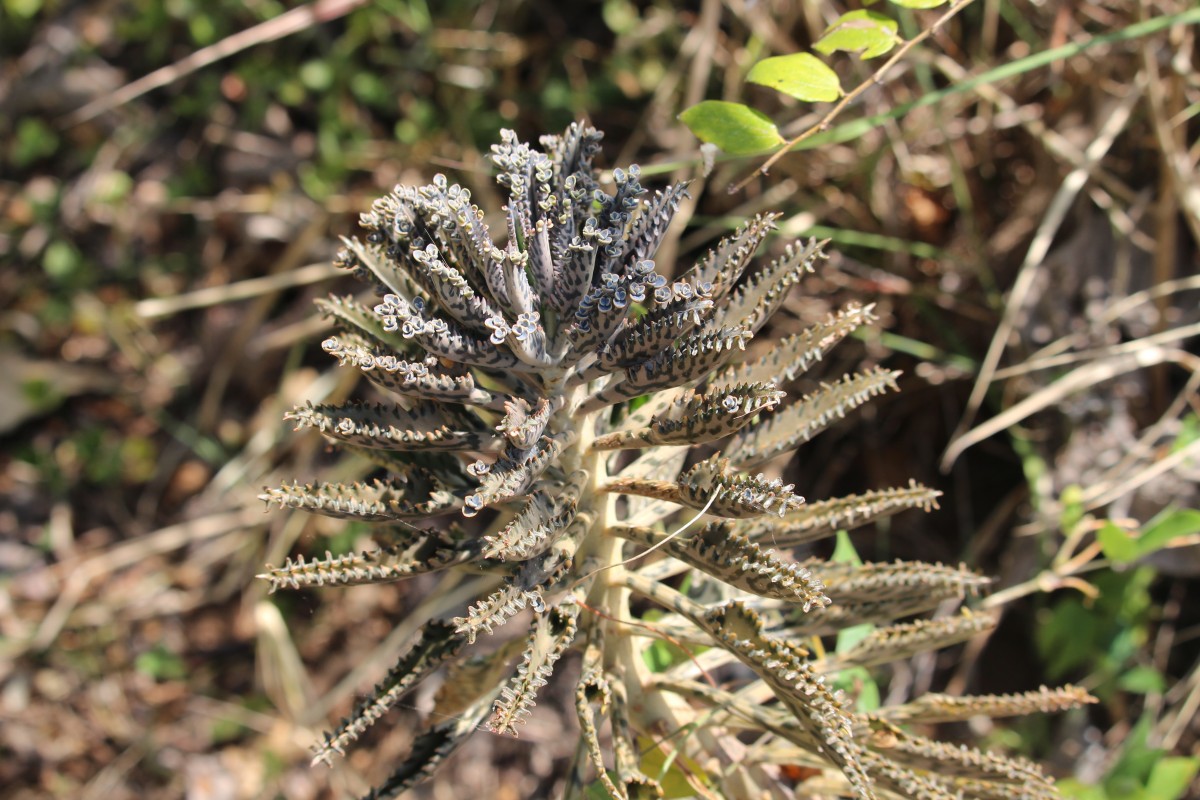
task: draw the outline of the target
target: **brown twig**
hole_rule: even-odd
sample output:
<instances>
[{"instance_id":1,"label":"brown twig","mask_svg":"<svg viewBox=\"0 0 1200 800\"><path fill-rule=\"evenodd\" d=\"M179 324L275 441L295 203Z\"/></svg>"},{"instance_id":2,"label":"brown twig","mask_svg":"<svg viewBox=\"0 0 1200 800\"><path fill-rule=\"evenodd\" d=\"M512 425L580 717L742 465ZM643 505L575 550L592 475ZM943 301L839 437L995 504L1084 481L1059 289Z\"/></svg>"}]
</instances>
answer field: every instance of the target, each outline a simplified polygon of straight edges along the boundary
<instances>
[{"instance_id":1,"label":"brown twig","mask_svg":"<svg viewBox=\"0 0 1200 800\"><path fill-rule=\"evenodd\" d=\"M198 70L255 45L279 39L344 15L364 4L366 0L316 0L247 29L231 35L182 59L131 82L81 107L63 118L63 126L68 127L88 121L105 112L125 104L155 89L165 86Z\"/></svg>"},{"instance_id":2,"label":"brown twig","mask_svg":"<svg viewBox=\"0 0 1200 800\"><path fill-rule=\"evenodd\" d=\"M808 128L794 138L786 142L756 170L737 183L729 187L729 194L734 194L743 189L757 176L766 176L772 166L776 163L788 152L804 141L819 133L826 131L846 107L872 86L881 84L883 76L916 46L934 34L948 21L974 0L957 0L947 11L928 28L899 47L893 55L871 76L845 95L818 123Z\"/></svg>"}]
</instances>

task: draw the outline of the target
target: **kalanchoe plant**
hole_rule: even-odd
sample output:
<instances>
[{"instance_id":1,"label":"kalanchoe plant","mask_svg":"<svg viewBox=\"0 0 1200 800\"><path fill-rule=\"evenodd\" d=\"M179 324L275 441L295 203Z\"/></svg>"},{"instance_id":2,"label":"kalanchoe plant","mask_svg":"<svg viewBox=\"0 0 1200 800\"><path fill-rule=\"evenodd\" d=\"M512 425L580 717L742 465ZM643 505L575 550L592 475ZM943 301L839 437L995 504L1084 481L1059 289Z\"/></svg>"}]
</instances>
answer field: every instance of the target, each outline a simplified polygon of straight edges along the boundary
<instances>
[{"instance_id":1,"label":"kalanchoe plant","mask_svg":"<svg viewBox=\"0 0 1200 800\"><path fill-rule=\"evenodd\" d=\"M1033 763L930 740L912 728L924 723L1065 708L1090 700L1076 688L1000 697L923 696L907 704L863 712L830 685L841 670L876 665L964 641L993 625L988 614L927 618L943 602L980 592L989 581L965 569L917 562L851 564L790 560L783 551L909 508L934 508L938 492L917 484L808 503L792 486L758 471L874 396L896 388L896 372L878 368L843 377L787 404L783 389L852 331L874 320L870 306L850 305L752 359L743 351L795 285L823 257L820 243L792 246L763 269L751 270L752 257L773 229L773 216L757 216L670 280L652 259L687 189L679 184L647 196L636 167L612 170L612 193L601 187L593 164L602 134L576 123L535 150L506 131L490 156L507 197L504 236L495 236L467 191L438 175L428 187L399 187L361 217L367 241L348 241L337 261L377 289L376 303L334 297L320 305L341 331L323 342L324 350L381 387L388 402L299 407L288 416L379 466L371 480L350 484L284 485L264 497L285 507L376 523L378 549L267 568L271 590L387 582L441 570L477 589L475 603L433 615L384 679L317 748L316 760L330 762L431 672L448 670L436 717L404 763L370 796L390 798L426 778L477 726L514 735L563 654L578 650L582 668L575 694L581 737L567 796L598 780L613 798L660 797L659 774L648 774L641 755L654 746L706 796L757 797L779 784L778 763L806 767L809 795L940 798L1053 797L1053 784ZM656 674L647 667L644 651L663 640L702 653ZM825 652L819 639L865 622L875 626L866 639L843 651ZM528 634L496 645L488 635L518 617ZM612 730L605 748L599 732L606 720Z\"/></svg>"}]
</instances>

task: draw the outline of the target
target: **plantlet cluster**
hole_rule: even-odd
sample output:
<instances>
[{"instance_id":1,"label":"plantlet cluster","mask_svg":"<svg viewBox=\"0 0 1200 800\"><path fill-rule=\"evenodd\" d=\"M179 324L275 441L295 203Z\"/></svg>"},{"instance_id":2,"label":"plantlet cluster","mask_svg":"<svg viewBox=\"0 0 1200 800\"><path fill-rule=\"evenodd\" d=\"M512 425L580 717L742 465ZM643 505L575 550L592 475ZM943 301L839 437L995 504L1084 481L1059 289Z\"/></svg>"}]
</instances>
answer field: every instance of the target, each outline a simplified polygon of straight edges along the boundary
<instances>
[{"instance_id":1,"label":"plantlet cluster","mask_svg":"<svg viewBox=\"0 0 1200 800\"><path fill-rule=\"evenodd\" d=\"M475 589L475 603L434 614L384 679L318 747L315 760L331 762L421 681L444 668L436 718L405 760L370 796L391 798L424 779L478 727L515 735L560 659L574 649L582 662L575 698L582 737L565 794L577 797L596 780L614 798L657 797L671 772L707 796L758 797L782 781L780 765L803 767L808 796L951 798L1055 797L1052 782L1031 762L926 738L927 723L1063 709L1091 700L1073 687L1012 696L956 697L929 694L902 705L870 708L833 687L838 676L964 641L991 628L992 616L970 613L930 618L943 603L984 591L989 580L964 568L916 562L872 563L793 561L786 551L906 509L935 508L938 492L915 483L843 498L807 500L777 476L780 459L870 398L896 388L897 372L878 368L840 378L794 399L782 390L855 329L874 320L870 307L852 304L752 359L744 351L797 282L823 258L821 243L794 245L760 270L751 261L774 227L769 215L754 218L673 279L652 259L687 189L681 184L648 194L635 167L615 170L606 189L593 164L602 134L577 123L536 150L506 131L490 156L507 199L502 224L487 225L467 190L439 176L424 188L399 187L362 216L366 241L348 240L337 260L377 290L374 302L332 297L320 307L341 329L322 348L381 388L386 402L297 407L289 416L378 468L361 483L290 484L267 491L264 498L283 507L374 523L378 549L269 567L263 577L274 590L387 582L438 571ZM654 672L645 656L665 640L690 655ZM821 639L865 624L866 637L830 653ZM519 619L528 628L522 637L502 637L500 627ZM663 750L667 769L649 768L646 753Z\"/></svg>"}]
</instances>

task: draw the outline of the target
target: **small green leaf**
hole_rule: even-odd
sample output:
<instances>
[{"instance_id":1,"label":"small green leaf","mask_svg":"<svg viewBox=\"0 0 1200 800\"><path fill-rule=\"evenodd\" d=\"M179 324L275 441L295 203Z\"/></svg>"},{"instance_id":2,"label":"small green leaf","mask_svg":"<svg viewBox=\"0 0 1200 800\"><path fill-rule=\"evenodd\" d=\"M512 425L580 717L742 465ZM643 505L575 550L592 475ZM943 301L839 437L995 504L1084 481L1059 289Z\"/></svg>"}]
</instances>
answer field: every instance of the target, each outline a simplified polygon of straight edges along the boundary
<instances>
[{"instance_id":1,"label":"small green leaf","mask_svg":"<svg viewBox=\"0 0 1200 800\"><path fill-rule=\"evenodd\" d=\"M1139 551L1137 542L1131 534L1110 521L1097 532L1097 536L1106 557L1118 564L1130 563L1138 557Z\"/></svg>"},{"instance_id":2,"label":"small green leaf","mask_svg":"<svg viewBox=\"0 0 1200 800\"><path fill-rule=\"evenodd\" d=\"M815 56L808 53L798 53L790 55L768 58L755 64L747 76L748 81L775 89L798 99L809 102L825 102L834 101L843 94L838 77L831 68Z\"/></svg>"},{"instance_id":3,"label":"small green leaf","mask_svg":"<svg viewBox=\"0 0 1200 800\"><path fill-rule=\"evenodd\" d=\"M950 0L890 0L893 4L910 9L926 9L935 8L939 6L947 4Z\"/></svg>"},{"instance_id":4,"label":"small green leaf","mask_svg":"<svg viewBox=\"0 0 1200 800\"><path fill-rule=\"evenodd\" d=\"M862 566L862 561L854 546L850 537L846 530L838 530L836 536L836 542L834 551L831 557L831 561L838 563L844 563L856 566Z\"/></svg>"},{"instance_id":5,"label":"small green leaf","mask_svg":"<svg viewBox=\"0 0 1200 800\"><path fill-rule=\"evenodd\" d=\"M686 109L679 118L700 140L715 145L725 152L734 155L743 155L761 152L782 144L783 140L773 122L763 114L740 103L708 100Z\"/></svg>"},{"instance_id":6,"label":"small green leaf","mask_svg":"<svg viewBox=\"0 0 1200 800\"><path fill-rule=\"evenodd\" d=\"M135 669L139 672L158 681L177 680L185 678L187 674L186 666L180 656L160 644L149 650L138 655L135 660Z\"/></svg>"},{"instance_id":7,"label":"small green leaf","mask_svg":"<svg viewBox=\"0 0 1200 800\"><path fill-rule=\"evenodd\" d=\"M1060 529L1067 533L1071 533L1084 517L1085 513L1082 487L1076 484L1072 484L1065 487L1061 493L1059 498L1062 509L1060 516Z\"/></svg>"},{"instance_id":8,"label":"small green leaf","mask_svg":"<svg viewBox=\"0 0 1200 800\"><path fill-rule=\"evenodd\" d=\"M830 26L812 48L827 56L836 51L860 52L860 58L864 60L876 57L887 53L897 44L898 38L896 34L898 23L886 15L873 11L863 9L844 14Z\"/></svg>"}]
</instances>

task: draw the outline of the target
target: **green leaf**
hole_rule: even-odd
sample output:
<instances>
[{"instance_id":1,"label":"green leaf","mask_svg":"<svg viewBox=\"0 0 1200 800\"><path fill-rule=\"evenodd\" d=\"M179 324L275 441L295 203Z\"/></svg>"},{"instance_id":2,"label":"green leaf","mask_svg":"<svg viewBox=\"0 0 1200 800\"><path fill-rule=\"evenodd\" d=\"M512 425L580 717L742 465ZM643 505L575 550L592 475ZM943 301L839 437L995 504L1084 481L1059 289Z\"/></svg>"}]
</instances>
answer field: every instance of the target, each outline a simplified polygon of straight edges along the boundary
<instances>
[{"instance_id":1,"label":"green leaf","mask_svg":"<svg viewBox=\"0 0 1200 800\"><path fill-rule=\"evenodd\" d=\"M705 142L713 144L730 155L744 155L761 152L777 146L784 142L773 122L763 114L740 103L708 100L686 109L679 118L698 138Z\"/></svg>"},{"instance_id":2,"label":"green leaf","mask_svg":"<svg viewBox=\"0 0 1200 800\"><path fill-rule=\"evenodd\" d=\"M1128 564L1137 558L1139 554L1138 543L1131 534L1110 521L1105 524L1096 534L1102 547L1105 556L1117 564Z\"/></svg>"},{"instance_id":3,"label":"green leaf","mask_svg":"<svg viewBox=\"0 0 1200 800\"><path fill-rule=\"evenodd\" d=\"M850 537L846 530L838 530L836 536L836 542L834 551L830 559L836 563L845 563L857 566L862 566L862 561L854 546Z\"/></svg>"},{"instance_id":4,"label":"green leaf","mask_svg":"<svg viewBox=\"0 0 1200 800\"><path fill-rule=\"evenodd\" d=\"M175 680L180 680L186 677L187 673L186 666L180 656L160 644L149 650L138 655L135 660L135 670L158 681Z\"/></svg>"},{"instance_id":5,"label":"green leaf","mask_svg":"<svg viewBox=\"0 0 1200 800\"><path fill-rule=\"evenodd\" d=\"M1154 668L1147 666L1135 666L1117 679L1117 686L1124 691L1137 694L1159 693L1165 690L1166 686L1164 677Z\"/></svg>"},{"instance_id":6,"label":"green leaf","mask_svg":"<svg viewBox=\"0 0 1200 800\"><path fill-rule=\"evenodd\" d=\"M1083 504L1083 488L1076 484L1072 484L1065 487L1061 493L1059 498L1062 509L1059 522L1061 530L1066 533L1071 533L1083 519L1085 514L1085 508Z\"/></svg>"},{"instance_id":7,"label":"green leaf","mask_svg":"<svg viewBox=\"0 0 1200 800\"><path fill-rule=\"evenodd\" d=\"M864 60L877 57L890 51L899 42L897 34L898 22L885 15L874 11L862 9L844 14L827 29L812 48L825 55L829 55L836 51L860 52L860 58Z\"/></svg>"},{"instance_id":8,"label":"green leaf","mask_svg":"<svg viewBox=\"0 0 1200 800\"><path fill-rule=\"evenodd\" d=\"M1189 787L1200 766L1200 757L1165 757L1158 761L1153 768L1146 786L1146 793L1148 797L1164 800L1172 800L1185 797Z\"/></svg>"},{"instance_id":9,"label":"green leaf","mask_svg":"<svg viewBox=\"0 0 1200 800\"><path fill-rule=\"evenodd\" d=\"M834 101L843 94L838 77L831 68L815 56L808 53L798 53L790 55L768 58L755 64L747 76L748 81L775 89L798 99L809 102L825 102Z\"/></svg>"},{"instance_id":10,"label":"green leaf","mask_svg":"<svg viewBox=\"0 0 1200 800\"><path fill-rule=\"evenodd\" d=\"M1137 556L1143 556L1160 549L1171 540L1200 532L1200 510L1192 509L1170 510L1161 513L1147 523L1136 543L1137 547Z\"/></svg>"},{"instance_id":11,"label":"green leaf","mask_svg":"<svg viewBox=\"0 0 1200 800\"><path fill-rule=\"evenodd\" d=\"M935 8L939 6L947 4L950 0L890 0L893 4L910 9L924 9Z\"/></svg>"}]
</instances>

